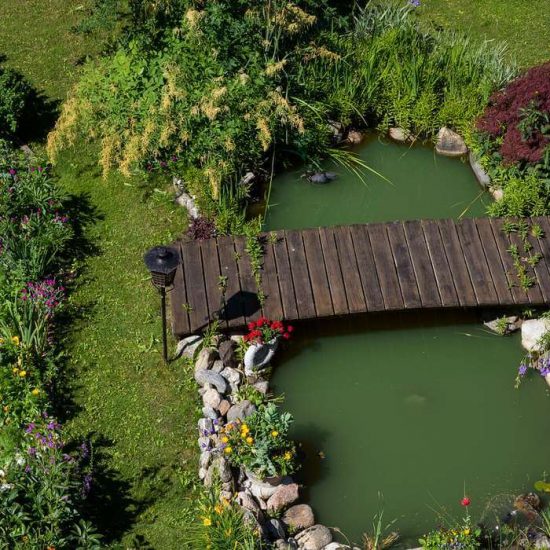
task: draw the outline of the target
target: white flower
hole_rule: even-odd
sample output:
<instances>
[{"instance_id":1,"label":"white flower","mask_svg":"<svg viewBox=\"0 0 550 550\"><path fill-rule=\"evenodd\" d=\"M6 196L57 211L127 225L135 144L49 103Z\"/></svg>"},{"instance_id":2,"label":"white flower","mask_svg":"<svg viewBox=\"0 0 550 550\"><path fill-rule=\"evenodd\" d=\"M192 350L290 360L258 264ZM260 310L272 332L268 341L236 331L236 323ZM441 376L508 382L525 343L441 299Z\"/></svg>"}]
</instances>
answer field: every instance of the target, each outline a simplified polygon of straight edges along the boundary
<instances>
[{"instance_id":1,"label":"white flower","mask_svg":"<svg viewBox=\"0 0 550 550\"><path fill-rule=\"evenodd\" d=\"M2 469L0 469L0 477L5 477L6 475L5 471Z\"/></svg>"},{"instance_id":2,"label":"white flower","mask_svg":"<svg viewBox=\"0 0 550 550\"><path fill-rule=\"evenodd\" d=\"M7 483L2 483L4 484L0 484L0 492L3 492L9 490L13 488L13 484Z\"/></svg>"},{"instance_id":3,"label":"white flower","mask_svg":"<svg viewBox=\"0 0 550 550\"><path fill-rule=\"evenodd\" d=\"M16 464L20 466L26 463L22 455L18 454L17 456L16 454L15 460Z\"/></svg>"}]
</instances>

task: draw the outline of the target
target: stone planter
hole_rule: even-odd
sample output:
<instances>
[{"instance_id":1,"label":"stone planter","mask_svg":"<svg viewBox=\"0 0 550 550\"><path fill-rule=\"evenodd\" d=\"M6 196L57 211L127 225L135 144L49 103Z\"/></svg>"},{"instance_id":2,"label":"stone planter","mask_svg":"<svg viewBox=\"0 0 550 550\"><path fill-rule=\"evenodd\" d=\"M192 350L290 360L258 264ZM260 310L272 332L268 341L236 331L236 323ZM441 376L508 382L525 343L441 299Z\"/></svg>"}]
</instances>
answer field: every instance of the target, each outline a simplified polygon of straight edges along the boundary
<instances>
[{"instance_id":1,"label":"stone planter","mask_svg":"<svg viewBox=\"0 0 550 550\"><path fill-rule=\"evenodd\" d=\"M266 366L272 359L278 347L279 339L275 338L264 344L255 343L250 346L246 352L244 358L245 375L249 376L253 375L257 371Z\"/></svg>"}]
</instances>

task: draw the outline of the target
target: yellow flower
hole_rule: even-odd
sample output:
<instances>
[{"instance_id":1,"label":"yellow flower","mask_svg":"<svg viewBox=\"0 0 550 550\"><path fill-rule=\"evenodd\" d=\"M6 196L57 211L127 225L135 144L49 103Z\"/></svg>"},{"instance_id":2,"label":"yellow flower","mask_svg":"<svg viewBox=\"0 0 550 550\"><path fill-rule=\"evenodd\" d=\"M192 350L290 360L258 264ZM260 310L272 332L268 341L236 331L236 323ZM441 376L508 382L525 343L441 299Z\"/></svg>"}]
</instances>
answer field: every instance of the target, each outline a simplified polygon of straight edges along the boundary
<instances>
[{"instance_id":1,"label":"yellow flower","mask_svg":"<svg viewBox=\"0 0 550 550\"><path fill-rule=\"evenodd\" d=\"M209 527L207 526L211 526L212 522L210 518L208 517L204 517L203 520L203 525Z\"/></svg>"},{"instance_id":2,"label":"yellow flower","mask_svg":"<svg viewBox=\"0 0 550 550\"><path fill-rule=\"evenodd\" d=\"M249 429L247 425L248 424L242 424L241 429L241 430L245 430L249 431Z\"/></svg>"},{"instance_id":3,"label":"yellow flower","mask_svg":"<svg viewBox=\"0 0 550 550\"><path fill-rule=\"evenodd\" d=\"M249 437L246 438L246 442L249 444L252 444L254 440L253 438L249 436Z\"/></svg>"},{"instance_id":4,"label":"yellow flower","mask_svg":"<svg viewBox=\"0 0 550 550\"><path fill-rule=\"evenodd\" d=\"M20 342L20 340L18 336L13 336L11 339L12 343L16 346L19 346Z\"/></svg>"},{"instance_id":5,"label":"yellow flower","mask_svg":"<svg viewBox=\"0 0 550 550\"><path fill-rule=\"evenodd\" d=\"M19 376L23 378L26 377L27 373L25 370L21 370L19 373Z\"/></svg>"},{"instance_id":6,"label":"yellow flower","mask_svg":"<svg viewBox=\"0 0 550 550\"><path fill-rule=\"evenodd\" d=\"M470 530L471 529L467 528L465 530L464 528L464 532L463 530L464 535L468 535L470 534Z\"/></svg>"},{"instance_id":7,"label":"yellow flower","mask_svg":"<svg viewBox=\"0 0 550 550\"><path fill-rule=\"evenodd\" d=\"M279 434L279 432L275 430L274 429L271 433L272 437L277 437Z\"/></svg>"},{"instance_id":8,"label":"yellow flower","mask_svg":"<svg viewBox=\"0 0 550 550\"><path fill-rule=\"evenodd\" d=\"M232 447L230 446L226 446L228 447L225 447L224 451L226 454L230 454L232 451Z\"/></svg>"},{"instance_id":9,"label":"yellow flower","mask_svg":"<svg viewBox=\"0 0 550 550\"><path fill-rule=\"evenodd\" d=\"M33 394L31 395L38 396L40 394L40 390L38 388L34 388L31 393Z\"/></svg>"},{"instance_id":10,"label":"yellow flower","mask_svg":"<svg viewBox=\"0 0 550 550\"><path fill-rule=\"evenodd\" d=\"M221 440L223 443L227 443L229 440L230 439L226 436L222 436Z\"/></svg>"},{"instance_id":11,"label":"yellow flower","mask_svg":"<svg viewBox=\"0 0 550 550\"><path fill-rule=\"evenodd\" d=\"M292 453L288 451L284 453L284 459L288 461L289 460L292 458Z\"/></svg>"},{"instance_id":12,"label":"yellow flower","mask_svg":"<svg viewBox=\"0 0 550 550\"><path fill-rule=\"evenodd\" d=\"M222 513L223 509L221 505L220 504L216 504L214 507L214 509L218 515Z\"/></svg>"},{"instance_id":13,"label":"yellow flower","mask_svg":"<svg viewBox=\"0 0 550 550\"><path fill-rule=\"evenodd\" d=\"M16 367L14 367L12 370L13 373L15 374L20 370Z\"/></svg>"},{"instance_id":14,"label":"yellow flower","mask_svg":"<svg viewBox=\"0 0 550 550\"><path fill-rule=\"evenodd\" d=\"M241 431L241 433L246 435L247 434L248 434L250 430L249 429L247 426L242 426Z\"/></svg>"}]
</instances>

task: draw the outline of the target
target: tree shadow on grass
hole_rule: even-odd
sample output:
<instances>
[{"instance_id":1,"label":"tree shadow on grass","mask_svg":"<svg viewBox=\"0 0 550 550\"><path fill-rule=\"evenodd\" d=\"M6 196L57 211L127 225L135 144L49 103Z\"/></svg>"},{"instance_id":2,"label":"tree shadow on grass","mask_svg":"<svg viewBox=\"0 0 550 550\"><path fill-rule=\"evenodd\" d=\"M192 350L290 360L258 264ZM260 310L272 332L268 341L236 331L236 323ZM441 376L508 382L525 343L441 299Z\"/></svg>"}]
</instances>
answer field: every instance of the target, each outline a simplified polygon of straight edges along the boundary
<instances>
[{"instance_id":1,"label":"tree shadow on grass","mask_svg":"<svg viewBox=\"0 0 550 550\"><path fill-rule=\"evenodd\" d=\"M118 542L133 526L137 518L154 500L153 496L138 502L131 497L131 484L109 466L110 450L115 444L103 436L91 433L88 439L91 443L93 468L91 488L88 494L83 510L85 517L91 521L103 537L103 542L109 544ZM149 547L145 540L136 540L133 547L145 549Z\"/></svg>"}]
</instances>

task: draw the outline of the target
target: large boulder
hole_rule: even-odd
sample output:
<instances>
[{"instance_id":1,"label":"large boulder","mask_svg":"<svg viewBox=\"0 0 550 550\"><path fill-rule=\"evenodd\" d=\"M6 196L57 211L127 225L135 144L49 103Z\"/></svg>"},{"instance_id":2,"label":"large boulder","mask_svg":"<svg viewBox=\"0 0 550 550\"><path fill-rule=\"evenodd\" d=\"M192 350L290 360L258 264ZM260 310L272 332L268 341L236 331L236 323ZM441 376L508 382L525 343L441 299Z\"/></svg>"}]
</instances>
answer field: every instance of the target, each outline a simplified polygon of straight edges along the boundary
<instances>
[{"instance_id":1,"label":"large boulder","mask_svg":"<svg viewBox=\"0 0 550 550\"><path fill-rule=\"evenodd\" d=\"M462 137L448 128L444 127L439 130L437 137L436 152L442 155L450 157L459 157L465 155L468 151L467 147Z\"/></svg>"},{"instance_id":2,"label":"large boulder","mask_svg":"<svg viewBox=\"0 0 550 550\"><path fill-rule=\"evenodd\" d=\"M217 356L216 350L209 348L203 348L198 354L195 364L195 371L202 370L207 370L211 368Z\"/></svg>"},{"instance_id":3,"label":"large boulder","mask_svg":"<svg viewBox=\"0 0 550 550\"><path fill-rule=\"evenodd\" d=\"M222 370L220 374L227 380L230 386L232 393L237 393L238 389L241 382L242 376L240 372L233 368L227 367Z\"/></svg>"},{"instance_id":4,"label":"large boulder","mask_svg":"<svg viewBox=\"0 0 550 550\"><path fill-rule=\"evenodd\" d=\"M215 387L217 391L221 394L225 394L228 389L228 385L226 379L220 374L204 369L195 371L194 377L197 383L202 386L209 384Z\"/></svg>"},{"instance_id":5,"label":"large boulder","mask_svg":"<svg viewBox=\"0 0 550 550\"><path fill-rule=\"evenodd\" d=\"M230 408L227 413L227 418L228 422L233 422L237 420L243 420L250 415L256 411L256 406L246 399L237 403Z\"/></svg>"},{"instance_id":6,"label":"large boulder","mask_svg":"<svg viewBox=\"0 0 550 550\"><path fill-rule=\"evenodd\" d=\"M299 533L295 538L301 550L321 550L326 546L332 542L332 535L330 531L327 527L317 524Z\"/></svg>"},{"instance_id":7,"label":"large boulder","mask_svg":"<svg viewBox=\"0 0 550 550\"><path fill-rule=\"evenodd\" d=\"M176 348L176 357L184 356L194 358L196 351L202 342L203 338L197 335L191 335L179 341Z\"/></svg>"},{"instance_id":8,"label":"large boulder","mask_svg":"<svg viewBox=\"0 0 550 550\"><path fill-rule=\"evenodd\" d=\"M388 132L391 139L395 141L400 143L404 143L410 140L411 136L410 132L402 128L398 127L391 127Z\"/></svg>"},{"instance_id":9,"label":"large boulder","mask_svg":"<svg viewBox=\"0 0 550 550\"><path fill-rule=\"evenodd\" d=\"M522 321L516 316L511 316L507 317L502 317L494 319L493 320L484 322L484 325L491 330L496 333L502 335L508 334L517 331L521 327Z\"/></svg>"},{"instance_id":10,"label":"large boulder","mask_svg":"<svg viewBox=\"0 0 550 550\"><path fill-rule=\"evenodd\" d=\"M533 319L524 321L521 327L522 346L529 352L541 352L541 347L539 343L544 334L550 331L550 319L540 318L542 319Z\"/></svg>"},{"instance_id":11,"label":"large boulder","mask_svg":"<svg viewBox=\"0 0 550 550\"><path fill-rule=\"evenodd\" d=\"M236 499L237 503L243 508L249 510L254 513L258 517L261 512L260 507L254 497L245 491L242 491L237 494Z\"/></svg>"},{"instance_id":12,"label":"large boulder","mask_svg":"<svg viewBox=\"0 0 550 550\"><path fill-rule=\"evenodd\" d=\"M286 510L281 519L293 531L305 529L314 525L315 521L312 509L308 504L299 504L291 507Z\"/></svg>"},{"instance_id":13,"label":"large boulder","mask_svg":"<svg viewBox=\"0 0 550 550\"><path fill-rule=\"evenodd\" d=\"M278 486L275 492L271 495L267 501L267 507L268 511L278 511L294 503L299 498L299 486L295 483L291 483L289 484L282 484Z\"/></svg>"},{"instance_id":14,"label":"large boulder","mask_svg":"<svg viewBox=\"0 0 550 550\"><path fill-rule=\"evenodd\" d=\"M217 409L222 399L218 391L214 388L209 388L202 396L203 402L205 406L208 406L214 409Z\"/></svg>"}]
</instances>

